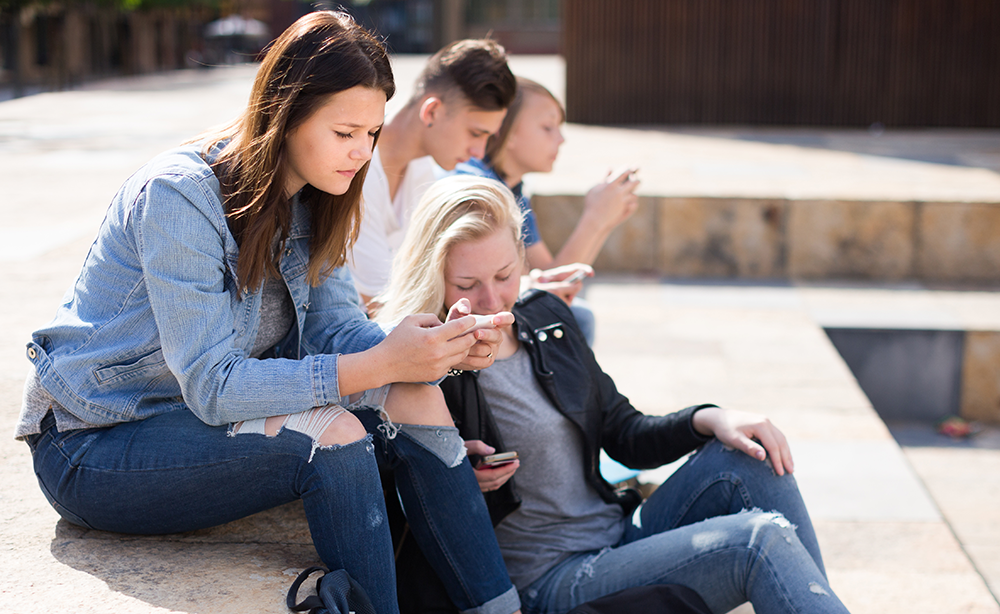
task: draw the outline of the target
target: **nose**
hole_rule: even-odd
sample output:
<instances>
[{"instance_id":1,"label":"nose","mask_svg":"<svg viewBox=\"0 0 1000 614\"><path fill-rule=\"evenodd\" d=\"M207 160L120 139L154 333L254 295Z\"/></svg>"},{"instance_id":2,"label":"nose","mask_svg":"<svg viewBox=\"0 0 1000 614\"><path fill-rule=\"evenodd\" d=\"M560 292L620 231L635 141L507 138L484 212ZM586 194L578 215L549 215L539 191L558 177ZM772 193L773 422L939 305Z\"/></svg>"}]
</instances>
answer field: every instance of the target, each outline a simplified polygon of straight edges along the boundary
<instances>
[{"instance_id":1,"label":"nose","mask_svg":"<svg viewBox=\"0 0 1000 614\"><path fill-rule=\"evenodd\" d=\"M560 145L565 142L565 139L561 129L557 129L557 143Z\"/></svg>"},{"instance_id":2,"label":"nose","mask_svg":"<svg viewBox=\"0 0 1000 614\"><path fill-rule=\"evenodd\" d=\"M372 158L374 145L374 139L370 138L362 145L360 145L351 151L351 158L356 160L367 161Z\"/></svg>"},{"instance_id":3,"label":"nose","mask_svg":"<svg viewBox=\"0 0 1000 614\"><path fill-rule=\"evenodd\" d=\"M488 136L474 141L468 151L469 155L474 158L481 159L485 157L485 151L486 143Z\"/></svg>"},{"instance_id":4,"label":"nose","mask_svg":"<svg viewBox=\"0 0 1000 614\"><path fill-rule=\"evenodd\" d=\"M486 314L495 313L501 309L502 304L499 293L493 284L485 284L478 298L478 312Z\"/></svg>"}]
</instances>

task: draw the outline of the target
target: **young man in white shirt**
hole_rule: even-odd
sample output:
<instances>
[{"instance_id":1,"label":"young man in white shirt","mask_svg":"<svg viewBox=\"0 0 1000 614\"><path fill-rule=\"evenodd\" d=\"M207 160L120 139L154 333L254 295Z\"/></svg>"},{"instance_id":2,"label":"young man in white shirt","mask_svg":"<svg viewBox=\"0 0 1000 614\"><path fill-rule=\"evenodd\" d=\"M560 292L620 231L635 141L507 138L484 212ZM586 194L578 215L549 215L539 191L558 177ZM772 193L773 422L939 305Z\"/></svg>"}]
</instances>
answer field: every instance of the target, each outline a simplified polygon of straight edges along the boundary
<instances>
[{"instance_id":1,"label":"young man in white shirt","mask_svg":"<svg viewBox=\"0 0 1000 614\"><path fill-rule=\"evenodd\" d=\"M403 108L382 128L364 185L364 213L358 238L348 262L357 288L366 305L387 286L393 257L402 240L409 222L410 213L428 187L436 178L436 166L450 172L458 163L484 156L487 138L498 130L516 91L516 81L507 64L506 52L497 42L487 39L456 41L431 56L417 81L413 95Z\"/></svg>"}]
</instances>

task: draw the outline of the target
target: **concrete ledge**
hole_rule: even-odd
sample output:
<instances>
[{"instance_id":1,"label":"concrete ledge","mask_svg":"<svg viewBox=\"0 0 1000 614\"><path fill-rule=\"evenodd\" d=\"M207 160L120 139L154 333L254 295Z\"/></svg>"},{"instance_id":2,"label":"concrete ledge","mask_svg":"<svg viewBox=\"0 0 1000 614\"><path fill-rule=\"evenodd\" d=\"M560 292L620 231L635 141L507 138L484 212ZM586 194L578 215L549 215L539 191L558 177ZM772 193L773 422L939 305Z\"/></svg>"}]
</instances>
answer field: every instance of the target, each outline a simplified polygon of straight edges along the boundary
<instances>
[{"instance_id":1,"label":"concrete ledge","mask_svg":"<svg viewBox=\"0 0 1000 614\"><path fill-rule=\"evenodd\" d=\"M966 419L991 422L1000 424L1000 331L968 331L965 335L962 376L960 398L961 415Z\"/></svg>"},{"instance_id":2,"label":"concrete ledge","mask_svg":"<svg viewBox=\"0 0 1000 614\"><path fill-rule=\"evenodd\" d=\"M826 200L805 200L766 198L654 197L641 197L638 212L612 234L595 264L599 270L613 272L650 272L671 277L700 278L798 279L802 280L847 279L895 281L911 279L923 281L993 283L1000 281L1000 203ZM551 246L561 246L574 228L583 208L583 195L538 194L533 201L543 238Z\"/></svg>"}]
</instances>

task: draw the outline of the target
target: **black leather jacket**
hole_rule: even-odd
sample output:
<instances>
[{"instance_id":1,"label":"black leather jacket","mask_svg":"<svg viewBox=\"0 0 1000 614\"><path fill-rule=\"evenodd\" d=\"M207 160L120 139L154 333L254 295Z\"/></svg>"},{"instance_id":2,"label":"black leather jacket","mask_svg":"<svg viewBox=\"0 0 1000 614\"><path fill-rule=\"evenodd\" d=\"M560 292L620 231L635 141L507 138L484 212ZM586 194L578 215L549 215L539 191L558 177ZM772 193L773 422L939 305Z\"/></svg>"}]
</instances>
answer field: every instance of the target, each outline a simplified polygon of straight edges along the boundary
<instances>
[{"instance_id":1,"label":"black leather jacket","mask_svg":"<svg viewBox=\"0 0 1000 614\"><path fill-rule=\"evenodd\" d=\"M615 460L633 469L651 469L673 461L697 448L710 439L695 432L691 420L696 410L713 405L699 405L662 416L648 416L636 410L618 390L610 377L602 371L565 303L554 295L539 290L524 295L513 308L518 338L530 354L535 375L545 393L556 408L581 429L584 439L586 479L605 501L619 503L627 515L642 501L639 493L633 490L616 490L599 474L599 453L602 448ZM466 372L442 381L441 387L456 424L464 440L479 439L501 451L506 450L489 405L478 385L478 372ZM499 489L485 494L493 522L497 524L520 505L515 476Z\"/></svg>"},{"instance_id":2,"label":"black leather jacket","mask_svg":"<svg viewBox=\"0 0 1000 614\"><path fill-rule=\"evenodd\" d=\"M599 454L602 447L614 459L634 469L654 468L678 459L710 439L697 433L690 422L695 410L713 405L698 405L663 416L648 416L639 412L617 390L611 378L601 370L565 302L551 294L536 290L523 296L513 308L518 337L530 353L535 375L554 406L581 429L584 439L586 478L605 501L619 503L628 515L642 500L635 490L616 490L599 475ZM458 614L441 584L413 540L406 538L405 521L396 496L385 497L397 555L397 590L401 614ZM501 451L506 448L479 384L477 371L446 378L440 385L457 426L464 440L479 439ZM623 611L668 614L707 612L707 608L699 608L673 601L676 591L692 592L679 586L637 587L598 601L605 607L581 612ZM515 476L498 490L484 494L494 525L520 506ZM391 482L386 482L386 493L393 493Z\"/></svg>"}]
</instances>

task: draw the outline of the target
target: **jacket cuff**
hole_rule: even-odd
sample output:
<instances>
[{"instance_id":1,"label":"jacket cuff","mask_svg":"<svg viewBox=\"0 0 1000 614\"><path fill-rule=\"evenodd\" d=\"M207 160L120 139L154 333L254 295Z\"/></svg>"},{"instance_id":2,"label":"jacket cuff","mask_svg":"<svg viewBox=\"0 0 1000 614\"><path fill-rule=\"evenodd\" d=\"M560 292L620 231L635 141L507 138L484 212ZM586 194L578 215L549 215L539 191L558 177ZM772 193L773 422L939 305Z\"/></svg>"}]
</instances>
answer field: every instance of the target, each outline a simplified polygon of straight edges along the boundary
<instances>
[{"instance_id":1,"label":"jacket cuff","mask_svg":"<svg viewBox=\"0 0 1000 614\"><path fill-rule=\"evenodd\" d=\"M693 419L696 412L702 409L709 408L719 407L719 406L709 403L691 406L686 408L682 412L688 412L687 421L688 428L693 438L698 441L704 443L714 438L712 435L707 436L700 433L694 428Z\"/></svg>"}]
</instances>

